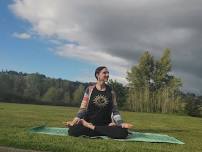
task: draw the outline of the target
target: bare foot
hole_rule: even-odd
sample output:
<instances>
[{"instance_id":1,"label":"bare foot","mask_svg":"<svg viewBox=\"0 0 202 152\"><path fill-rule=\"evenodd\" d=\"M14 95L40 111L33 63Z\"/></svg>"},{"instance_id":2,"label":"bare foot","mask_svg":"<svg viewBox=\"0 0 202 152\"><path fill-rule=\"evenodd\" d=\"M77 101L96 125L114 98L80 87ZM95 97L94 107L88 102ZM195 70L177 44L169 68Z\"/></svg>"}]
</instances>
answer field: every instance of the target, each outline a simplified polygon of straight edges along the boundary
<instances>
[{"instance_id":1,"label":"bare foot","mask_svg":"<svg viewBox=\"0 0 202 152\"><path fill-rule=\"evenodd\" d=\"M116 124L112 122L107 126L116 126Z\"/></svg>"}]
</instances>

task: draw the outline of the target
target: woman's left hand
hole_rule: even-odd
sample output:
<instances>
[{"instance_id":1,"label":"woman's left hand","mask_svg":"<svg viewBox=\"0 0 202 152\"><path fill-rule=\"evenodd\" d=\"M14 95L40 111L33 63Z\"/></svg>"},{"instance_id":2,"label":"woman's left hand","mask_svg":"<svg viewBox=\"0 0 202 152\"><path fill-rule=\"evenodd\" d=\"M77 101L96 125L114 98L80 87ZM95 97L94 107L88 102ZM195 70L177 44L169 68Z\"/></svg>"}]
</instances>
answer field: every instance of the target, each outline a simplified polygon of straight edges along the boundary
<instances>
[{"instance_id":1,"label":"woman's left hand","mask_svg":"<svg viewBox=\"0 0 202 152\"><path fill-rule=\"evenodd\" d=\"M126 128L129 129L133 127L133 125L129 123L122 123L121 126L122 128Z\"/></svg>"},{"instance_id":2,"label":"woman's left hand","mask_svg":"<svg viewBox=\"0 0 202 152\"><path fill-rule=\"evenodd\" d=\"M72 121L65 121L67 122L63 122L66 127L70 127L73 126Z\"/></svg>"}]
</instances>

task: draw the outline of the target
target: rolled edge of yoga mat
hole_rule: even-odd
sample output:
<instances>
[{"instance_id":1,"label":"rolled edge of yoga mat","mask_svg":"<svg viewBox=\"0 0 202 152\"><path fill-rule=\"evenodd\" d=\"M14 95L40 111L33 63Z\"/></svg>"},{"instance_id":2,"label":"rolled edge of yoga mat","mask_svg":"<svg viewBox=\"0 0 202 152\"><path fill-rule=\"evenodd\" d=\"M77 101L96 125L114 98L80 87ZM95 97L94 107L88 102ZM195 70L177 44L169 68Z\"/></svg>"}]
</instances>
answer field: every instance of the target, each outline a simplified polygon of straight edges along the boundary
<instances>
[{"instance_id":1,"label":"rolled edge of yoga mat","mask_svg":"<svg viewBox=\"0 0 202 152\"><path fill-rule=\"evenodd\" d=\"M36 125L38 126L36 127L29 128L26 130L30 132L31 130L31 132L45 128L47 125L47 123L44 123L40 125Z\"/></svg>"}]
</instances>

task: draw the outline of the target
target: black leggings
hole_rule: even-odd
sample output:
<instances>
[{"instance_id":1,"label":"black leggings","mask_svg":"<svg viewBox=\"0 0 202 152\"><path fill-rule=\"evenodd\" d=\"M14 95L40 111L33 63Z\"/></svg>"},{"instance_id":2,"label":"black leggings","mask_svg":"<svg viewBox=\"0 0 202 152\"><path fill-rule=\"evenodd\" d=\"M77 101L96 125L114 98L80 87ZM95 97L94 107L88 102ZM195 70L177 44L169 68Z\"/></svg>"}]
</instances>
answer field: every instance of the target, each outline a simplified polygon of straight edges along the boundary
<instances>
[{"instance_id":1,"label":"black leggings","mask_svg":"<svg viewBox=\"0 0 202 152\"><path fill-rule=\"evenodd\" d=\"M82 135L91 136L89 137L98 136L107 136L111 138L122 139L126 138L128 135L128 129L120 127L121 126L95 126L95 129L93 130L83 126L82 124L77 124L79 125L76 125L69 127L68 133L70 136L74 136L77 137Z\"/></svg>"}]
</instances>

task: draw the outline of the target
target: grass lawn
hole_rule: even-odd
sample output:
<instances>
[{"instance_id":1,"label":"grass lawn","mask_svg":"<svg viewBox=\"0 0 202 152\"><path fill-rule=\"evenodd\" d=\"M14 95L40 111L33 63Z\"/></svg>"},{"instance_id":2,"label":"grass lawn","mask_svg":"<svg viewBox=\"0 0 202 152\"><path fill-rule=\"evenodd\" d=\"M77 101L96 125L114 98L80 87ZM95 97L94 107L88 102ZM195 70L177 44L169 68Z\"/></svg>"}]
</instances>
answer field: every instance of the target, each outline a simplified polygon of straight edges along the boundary
<instances>
[{"instance_id":1,"label":"grass lawn","mask_svg":"<svg viewBox=\"0 0 202 152\"><path fill-rule=\"evenodd\" d=\"M172 114L161 114L145 113L127 112L121 111L121 115L126 122L132 122L135 126L135 131L158 133L166 134L177 138L186 143L184 145L161 143L132 142L123 142L111 140L94 139L90 139L79 137L74 137L54 136L38 134L28 134L27 129L47 123L49 127L64 127L62 122L66 120L70 120L76 115L78 108L67 107L57 106L48 106L24 104L20 104L6 103L0 102L0 146L6 146L27 149L62 152L65 151L75 151L84 152L86 151L99 152L163 152L161 151L170 152L178 151L180 152L198 152L202 151L202 119L193 117L176 115Z\"/></svg>"}]
</instances>

